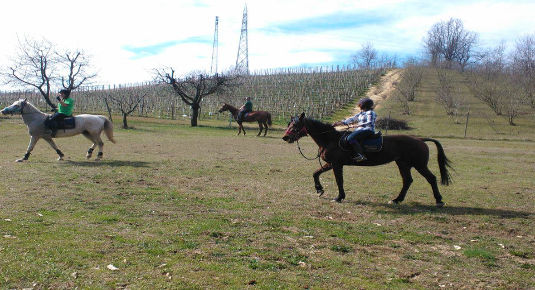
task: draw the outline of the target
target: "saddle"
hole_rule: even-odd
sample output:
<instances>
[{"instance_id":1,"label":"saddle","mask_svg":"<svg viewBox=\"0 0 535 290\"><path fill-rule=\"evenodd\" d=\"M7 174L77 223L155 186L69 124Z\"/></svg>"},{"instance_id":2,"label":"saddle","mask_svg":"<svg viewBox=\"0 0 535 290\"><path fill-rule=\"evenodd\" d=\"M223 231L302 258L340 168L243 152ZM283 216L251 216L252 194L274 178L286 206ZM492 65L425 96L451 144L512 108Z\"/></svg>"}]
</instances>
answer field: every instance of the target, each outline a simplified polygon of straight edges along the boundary
<instances>
[{"instance_id":1,"label":"saddle","mask_svg":"<svg viewBox=\"0 0 535 290\"><path fill-rule=\"evenodd\" d=\"M383 137L381 132L379 131L365 139L361 142L361 145L365 153L366 152L376 152L381 151L383 143Z\"/></svg>"},{"instance_id":2,"label":"saddle","mask_svg":"<svg viewBox=\"0 0 535 290\"><path fill-rule=\"evenodd\" d=\"M74 129L75 127L75 120L74 116L64 118L63 120L52 120L50 115L45 120L45 126L53 130L54 129L64 129L62 130L70 129Z\"/></svg>"},{"instance_id":3,"label":"saddle","mask_svg":"<svg viewBox=\"0 0 535 290\"><path fill-rule=\"evenodd\" d=\"M383 142L383 138L382 133L379 131L374 133L374 134L369 136L360 142L361 147L362 147L364 152L378 152L382 150ZM345 133L341 136L340 143L340 147L344 150L350 151L353 150L351 145L347 143L346 138L351 132L349 131Z\"/></svg>"}]
</instances>

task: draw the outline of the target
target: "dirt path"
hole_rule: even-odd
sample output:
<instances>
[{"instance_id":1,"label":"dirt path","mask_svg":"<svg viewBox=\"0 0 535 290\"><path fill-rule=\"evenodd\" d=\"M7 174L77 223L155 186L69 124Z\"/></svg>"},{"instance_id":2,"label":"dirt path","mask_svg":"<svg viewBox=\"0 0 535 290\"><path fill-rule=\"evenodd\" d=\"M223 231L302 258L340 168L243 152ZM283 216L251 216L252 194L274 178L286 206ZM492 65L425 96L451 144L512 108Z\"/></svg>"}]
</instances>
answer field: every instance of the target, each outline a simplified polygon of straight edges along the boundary
<instances>
[{"instance_id":1,"label":"dirt path","mask_svg":"<svg viewBox=\"0 0 535 290\"><path fill-rule=\"evenodd\" d=\"M384 76L381 79L377 85L370 88L366 94L366 98L367 97L373 100L375 105L375 110L381 106L381 102L385 100L390 97L393 93L395 86L398 82L400 78L401 74L401 69L395 69L390 71ZM347 117L355 116L354 115L360 112L360 108L357 105L353 110L352 115Z\"/></svg>"}]
</instances>

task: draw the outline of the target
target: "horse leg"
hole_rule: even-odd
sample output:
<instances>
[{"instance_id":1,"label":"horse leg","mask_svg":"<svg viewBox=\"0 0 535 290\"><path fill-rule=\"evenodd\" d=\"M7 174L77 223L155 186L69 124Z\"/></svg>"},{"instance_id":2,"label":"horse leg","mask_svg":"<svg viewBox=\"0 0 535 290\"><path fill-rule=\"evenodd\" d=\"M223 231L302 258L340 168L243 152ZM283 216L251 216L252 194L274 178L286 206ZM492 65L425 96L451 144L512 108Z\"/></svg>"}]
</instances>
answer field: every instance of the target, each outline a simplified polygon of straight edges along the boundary
<instances>
[{"instance_id":1,"label":"horse leg","mask_svg":"<svg viewBox=\"0 0 535 290\"><path fill-rule=\"evenodd\" d=\"M33 136L31 136L30 142L28 146L27 150L23 158L17 159L16 162L22 162L26 160L28 160L32 150L33 150L36 143L39 139L39 137Z\"/></svg>"},{"instance_id":2,"label":"horse leg","mask_svg":"<svg viewBox=\"0 0 535 290\"><path fill-rule=\"evenodd\" d=\"M96 143L99 147L99 151L96 158L95 157L95 161L100 161L102 159L103 155L103 148L104 144L99 134L95 137Z\"/></svg>"},{"instance_id":3,"label":"horse leg","mask_svg":"<svg viewBox=\"0 0 535 290\"><path fill-rule=\"evenodd\" d=\"M319 176L324 172L329 170L332 169L332 165L329 163L327 163L314 172L313 176L316 190L320 197L321 196L325 193L324 192L323 188L320 182Z\"/></svg>"},{"instance_id":4,"label":"horse leg","mask_svg":"<svg viewBox=\"0 0 535 290\"><path fill-rule=\"evenodd\" d=\"M264 129L265 131L264 132L264 136L266 136L268 131L268 124L265 122L263 122Z\"/></svg>"},{"instance_id":5,"label":"horse leg","mask_svg":"<svg viewBox=\"0 0 535 290\"><path fill-rule=\"evenodd\" d=\"M243 129L243 133L244 135L246 134L242 124L241 121L239 124L238 122L239 130L239 131L237 135L240 135Z\"/></svg>"},{"instance_id":6,"label":"horse leg","mask_svg":"<svg viewBox=\"0 0 535 290\"><path fill-rule=\"evenodd\" d=\"M345 194L343 186L343 165L335 165L337 166L333 166L333 169L336 181L338 187L339 193L338 197L334 200L337 202L342 202L345 198Z\"/></svg>"},{"instance_id":7,"label":"horse leg","mask_svg":"<svg viewBox=\"0 0 535 290\"><path fill-rule=\"evenodd\" d=\"M85 137L93 143L88 150L86 156L87 159L90 159L92 156L92 154L97 144L97 141L93 139L91 134L90 134L86 131L85 131L82 133L84 137Z\"/></svg>"},{"instance_id":8,"label":"horse leg","mask_svg":"<svg viewBox=\"0 0 535 290\"><path fill-rule=\"evenodd\" d=\"M55 143L52 138L44 138L54 150L55 150L59 157L58 156L58 161L64 160L63 159L64 155L60 149L59 151L59 149Z\"/></svg>"},{"instance_id":9,"label":"horse leg","mask_svg":"<svg viewBox=\"0 0 535 290\"><path fill-rule=\"evenodd\" d=\"M428 181L428 183L431 185L433 192L434 197L436 202L436 206L438 207L442 207L444 206L444 202L442 202L442 197L440 193L438 188L436 176L429 170L427 166L423 166L425 167L419 167L415 169Z\"/></svg>"},{"instance_id":10,"label":"horse leg","mask_svg":"<svg viewBox=\"0 0 535 290\"><path fill-rule=\"evenodd\" d=\"M409 188L413 181L411 173L411 166L407 164L404 162L398 160L396 163L398 167L401 176L403 180L403 185L401 190L398 196L393 200L390 202L397 204L401 203L404 199Z\"/></svg>"},{"instance_id":11,"label":"horse leg","mask_svg":"<svg viewBox=\"0 0 535 290\"><path fill-rule=\"evenodd\" d=\"M92 154L96 146L96 143L93 143L88 150L86 155L86 159L90 159L92 156Z\"/></svg>"},{"instance_id":12,"label":"horse leg","mask_svg":"<svg viewBox=\"0 0 535 290\"><path fill-rule=\"evenodd\" d=\"M258 131L257 137L260 136L263 130L263 126L261 122L259 121L258 120L259 129L259 133Z\"/></svg>"}]
</instances>

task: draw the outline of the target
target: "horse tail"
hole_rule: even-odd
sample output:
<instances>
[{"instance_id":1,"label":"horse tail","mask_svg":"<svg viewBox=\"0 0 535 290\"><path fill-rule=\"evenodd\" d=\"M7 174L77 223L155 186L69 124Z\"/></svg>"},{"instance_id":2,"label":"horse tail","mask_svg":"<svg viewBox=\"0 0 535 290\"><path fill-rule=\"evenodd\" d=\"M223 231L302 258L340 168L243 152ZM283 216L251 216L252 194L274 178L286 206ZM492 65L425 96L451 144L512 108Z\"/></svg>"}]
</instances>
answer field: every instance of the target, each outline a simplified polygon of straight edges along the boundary
<instances>
[{"instance_id":1,"label":"horse tail","mask_svg":"<svg viewBox=\"0 0 535 290\"><path fill-rule=\"evenodd\" d=\"M434 142L437 148L438 154L438 163L440 171L441 179L441 184L445 185L449 185L452 181L451 175L450 174L447 167L452 168L450 164L451 162L446 156L442 146L440 142L434 139L430 138L422 138L423 142L429 141Z\"/></svg>"},{"instance_id":2,"label":"horse tail","mask_svg":"<svg viewBox=\"0 0 535 290\"><path fill-rule=\"evenodd\" d=\"M101 116L104 120L104 130L107 137L112 143L116 143L116 142L113 137L113 123L107 118L103 116Z\"/></svg>"},{"instance_id":3,"label":"horse tail","mask_svg":"<svg viewBox=\"0 0 535 290\"><path fill-rule=\"evenodd\" d=\"M271 115L268 111L267 116L267 122L270 127L272 125L271 116Z\"/></svg>"}]
</instances>

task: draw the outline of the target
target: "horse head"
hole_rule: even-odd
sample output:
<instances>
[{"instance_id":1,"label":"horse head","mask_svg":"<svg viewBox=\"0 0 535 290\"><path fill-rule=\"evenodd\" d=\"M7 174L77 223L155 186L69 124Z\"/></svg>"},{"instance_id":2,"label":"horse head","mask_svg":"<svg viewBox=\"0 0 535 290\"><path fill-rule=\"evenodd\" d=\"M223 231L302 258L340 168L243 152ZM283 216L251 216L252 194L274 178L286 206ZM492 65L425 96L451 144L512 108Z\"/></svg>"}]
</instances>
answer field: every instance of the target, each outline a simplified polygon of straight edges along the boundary
<instances>
[{"instance_id":1,"label":"horse head","mask_svg":"<svg viewBox=\"0 0 535 290\"><path fill-rule=\"evenodd\" d=\"M229 110L229 105L227 103L223 103L222 107L217 111L220 113L221 113L225 111Z\"/></svg>"},{"instance_id":2,"label":"horse head","mask_svg":"<svg viewBox=\"0 0 535 290\"><path fill-rule=\"evenodd\" d=\"M307 135L307 131L304 123L305 115L303 112L300 116L298 116L292 117L289 123L286 131L282 139L288 143L292 143L298 140L302 137Z\"/></svg>"},{"instance_id":3,"label":"horse head","mask_svg":"<svg viewBox=\"0 0 535 290\"><path fill-rule=\"evenodd\" d=\"M27 99L20 99L16 101L11 105L7 107L0 111L3 115L10 114L14 115L12 114L18 113L23 114L24 107L27 105Z\"/></svg>"}]
</instances>

